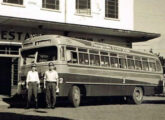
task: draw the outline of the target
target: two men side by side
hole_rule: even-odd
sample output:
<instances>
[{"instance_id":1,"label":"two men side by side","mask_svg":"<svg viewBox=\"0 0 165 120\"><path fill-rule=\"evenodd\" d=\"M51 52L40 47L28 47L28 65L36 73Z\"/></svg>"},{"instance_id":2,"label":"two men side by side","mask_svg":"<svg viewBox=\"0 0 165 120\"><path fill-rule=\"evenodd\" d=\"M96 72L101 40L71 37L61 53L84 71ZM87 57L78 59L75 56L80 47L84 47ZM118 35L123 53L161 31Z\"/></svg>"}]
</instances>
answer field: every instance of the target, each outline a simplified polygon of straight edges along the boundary
<instances>
[{"instance_id":1,"label":"two men side by side","mask_svg":"<svg viewBox=\"0 0 165 120\"><path fill-rule=\"evenodd\" d=\"M49 71L48 69L45 73L44 80L44 87L46 90L46 99L47 107L50 108L55 108L56 98L56 90L58 86L58 74L54 68L55 68L53 63L51 61L48 65L49 67ZM28 90L28 95L27 104L26 108L28 109L30 106L32 95L34 95L35 105L36 110L38 107L38 88L40 88L40 82L38 73L36 67L37 67L36 64L33 63L31 66L31 70L28 72L26 82L26 87Z\"/></svg>"}]
</instances>

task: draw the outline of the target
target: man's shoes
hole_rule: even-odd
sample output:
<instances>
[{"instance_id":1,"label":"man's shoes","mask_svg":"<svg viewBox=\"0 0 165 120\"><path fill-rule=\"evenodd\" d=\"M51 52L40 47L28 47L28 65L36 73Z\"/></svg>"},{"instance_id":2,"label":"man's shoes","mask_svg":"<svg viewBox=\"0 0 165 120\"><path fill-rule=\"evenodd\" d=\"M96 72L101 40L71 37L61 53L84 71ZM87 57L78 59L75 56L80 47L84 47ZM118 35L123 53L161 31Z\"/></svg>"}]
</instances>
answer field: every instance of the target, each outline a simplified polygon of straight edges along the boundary
<instances>
[{"instance_id":1,"label":"man's shoes","mask_svg":"<svg viewBox=\"0 0 165 120\"><path fill-rule=\"evenodd\" d=\"M30 107L28 105L24 108L26 109L29 109Z\"/></svg>"},{"instance_id":2,"label":"man's shoes","mask_svg":"<svg viewBox=\"0 0 165 120\"><path fill-rule=\"evenodd\" d=\"M36 102L35 109L38 109L38 104Z\"/></svg>"},{"instance_id":3,"label":"man's shoes","mask_svg":"<svg viewBox=\"0 0 165 120\"><path fill-rule=\"evenodd\" d=\"M53 109L55 109L55 106L50 107Z\"/></svg>"},{"instance_id":4,"label":"man's shoes","mask_svg":"<svg viewBox=\"0 0 165 120\"><path fill-rule=\"evenodd\" d=\"M50 109L52 107L48 105L47 108Z\"/></svg>"}]
</instances>

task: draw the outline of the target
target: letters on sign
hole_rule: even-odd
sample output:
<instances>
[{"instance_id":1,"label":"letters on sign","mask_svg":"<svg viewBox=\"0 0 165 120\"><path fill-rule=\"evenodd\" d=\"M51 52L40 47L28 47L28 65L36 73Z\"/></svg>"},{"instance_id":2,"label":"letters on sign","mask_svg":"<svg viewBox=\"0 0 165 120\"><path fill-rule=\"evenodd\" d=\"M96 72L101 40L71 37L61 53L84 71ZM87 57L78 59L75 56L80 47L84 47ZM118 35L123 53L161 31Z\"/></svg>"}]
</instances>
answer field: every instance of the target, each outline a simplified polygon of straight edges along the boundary
<instances>
[{"instance_id":1,"label":"letters on sign","mask_svg":"<svg viewBox=\"0 0 165 120\"><path fill-rule=\"evenodd\" d=\"M22 41L31 37L38 36L42 34L31 34L26 32L25 34L25 32L21 32L9 31L2 30L1 32L0 30L0 40L9 40L13 41L11 40L16 41Z\"/></svg>"}]
</instances>

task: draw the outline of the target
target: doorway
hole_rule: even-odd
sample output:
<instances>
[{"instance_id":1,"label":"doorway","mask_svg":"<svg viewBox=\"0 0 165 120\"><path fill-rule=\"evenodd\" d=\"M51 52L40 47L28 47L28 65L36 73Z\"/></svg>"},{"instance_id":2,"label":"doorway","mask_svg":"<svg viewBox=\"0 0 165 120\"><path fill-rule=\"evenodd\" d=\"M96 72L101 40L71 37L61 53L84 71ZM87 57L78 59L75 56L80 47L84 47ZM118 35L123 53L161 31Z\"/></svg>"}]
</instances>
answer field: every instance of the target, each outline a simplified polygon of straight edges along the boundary
<instances>
[{"instance_id":1,"label":"doorway","mask_svg":"<svg viewBox=\"0 0 165 120\"><path fill-rule=\"evenodd\" d=\"M0 94L5 95L10 95L11 93L11 66L12 58L2 57L0 57Z\"/></svg>"}]
</instances>

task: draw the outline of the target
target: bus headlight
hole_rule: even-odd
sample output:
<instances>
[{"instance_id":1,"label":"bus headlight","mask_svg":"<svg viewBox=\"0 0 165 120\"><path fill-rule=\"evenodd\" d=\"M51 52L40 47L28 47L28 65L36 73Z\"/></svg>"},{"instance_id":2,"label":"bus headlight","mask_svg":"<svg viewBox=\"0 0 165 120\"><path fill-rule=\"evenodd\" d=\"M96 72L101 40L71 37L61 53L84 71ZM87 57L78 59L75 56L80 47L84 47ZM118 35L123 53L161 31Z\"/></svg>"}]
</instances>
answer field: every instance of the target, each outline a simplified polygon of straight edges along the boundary
<instances>
[{"instance_id":1,"label":"bus headlight","mask_svg":"<svg viewBox=\"0 0 165 120\"><path fill-rule=\"evenodd\" d=\"M63 82L63 78L59 78L59 83L62 84Z\"/></svg>"}]
</instances>

